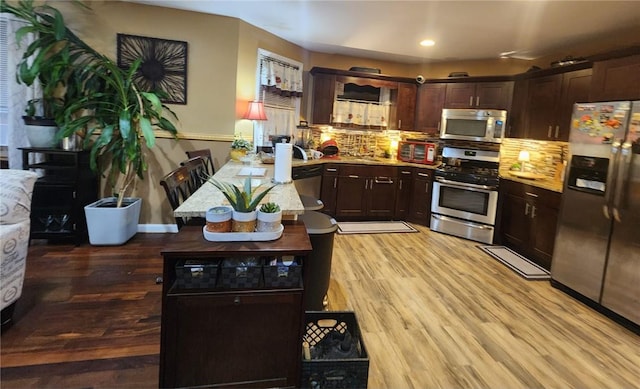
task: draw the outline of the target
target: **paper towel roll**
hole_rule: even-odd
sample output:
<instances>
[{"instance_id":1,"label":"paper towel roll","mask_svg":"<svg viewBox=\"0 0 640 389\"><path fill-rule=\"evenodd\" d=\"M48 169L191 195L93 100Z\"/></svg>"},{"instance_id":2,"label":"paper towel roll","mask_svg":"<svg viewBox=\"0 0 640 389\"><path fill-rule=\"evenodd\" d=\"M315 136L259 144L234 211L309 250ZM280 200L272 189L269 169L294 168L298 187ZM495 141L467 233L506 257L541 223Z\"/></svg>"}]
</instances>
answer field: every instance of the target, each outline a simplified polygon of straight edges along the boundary
<instances>
[{"instance_id":1,"label":"paper towel roll","mask_svg":"<svg viewBox=\"0 0 640 389\"><path fill-rule=\"evenodd\" d=\"M292 181L291 177L292 165L292 143L277 143L275 150L274 177L274 183L288 183Z\"/></svg>"}]
</instances>

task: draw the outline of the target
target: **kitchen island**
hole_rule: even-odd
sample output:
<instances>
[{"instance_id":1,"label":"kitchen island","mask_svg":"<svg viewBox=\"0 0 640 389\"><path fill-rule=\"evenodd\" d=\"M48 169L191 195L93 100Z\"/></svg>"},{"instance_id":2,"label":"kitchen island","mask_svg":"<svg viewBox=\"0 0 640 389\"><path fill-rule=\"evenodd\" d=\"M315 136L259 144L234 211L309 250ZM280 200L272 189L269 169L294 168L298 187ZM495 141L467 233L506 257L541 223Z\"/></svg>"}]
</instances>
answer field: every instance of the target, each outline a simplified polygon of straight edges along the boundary
<instances>
[{"instance_id":1,"label":"kitchen island","mask_svg":"<svg viewBox=\"0 0 640 389\"><path fill-rule=\"evenodd\" d=\"M272 182L274 175L274 164L264 164L257 160L249 164L233 161L228 162L214 174L213 179L239 186L243 185L247 177L246 173L251 172L264 174L252 174L252 182L256 185L261 184L264 189L274 184ZM181 205L174 210L174 217L205 217L207 210L215 206L230 205L220 190L210 183L205 183ZM278 184L263 198L262 203L271 202L277 203L282 209L283 219L297 219L297 216L304 213L304 208L293 182L284 184Z\"/></svg>"}]
</instances>

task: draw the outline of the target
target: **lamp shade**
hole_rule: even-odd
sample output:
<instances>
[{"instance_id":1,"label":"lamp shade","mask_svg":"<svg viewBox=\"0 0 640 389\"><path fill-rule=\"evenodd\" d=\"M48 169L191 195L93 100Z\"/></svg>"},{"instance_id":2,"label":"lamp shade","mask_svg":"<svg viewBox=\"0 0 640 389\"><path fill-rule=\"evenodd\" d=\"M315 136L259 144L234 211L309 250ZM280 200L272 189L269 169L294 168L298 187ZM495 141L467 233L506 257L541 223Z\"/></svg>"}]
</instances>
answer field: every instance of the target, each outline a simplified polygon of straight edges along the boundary
<instances>
[{"instance_id":1,"label":"lamp shade","mask_svg":"<svg viewBox=\"0 0 640 389\"><path fill-rule=\"evenodd\" d=\"M249 102L248 107L246 112L242 118L252 120L267 120L264 110L264 106L262 102L257 101Z\"/></svg>"},{"instance_id":2,"label":"lamp shade","mask_svg":"<svg viewBox=\"0 0 640 389\"><path fill-rule=\"evenodd\" d=\"M527 162L530 161L530 155L528 151L524 150L522 151L520 151L518 157L518 161L523 161Z\"/></svg>"}]
</instances>

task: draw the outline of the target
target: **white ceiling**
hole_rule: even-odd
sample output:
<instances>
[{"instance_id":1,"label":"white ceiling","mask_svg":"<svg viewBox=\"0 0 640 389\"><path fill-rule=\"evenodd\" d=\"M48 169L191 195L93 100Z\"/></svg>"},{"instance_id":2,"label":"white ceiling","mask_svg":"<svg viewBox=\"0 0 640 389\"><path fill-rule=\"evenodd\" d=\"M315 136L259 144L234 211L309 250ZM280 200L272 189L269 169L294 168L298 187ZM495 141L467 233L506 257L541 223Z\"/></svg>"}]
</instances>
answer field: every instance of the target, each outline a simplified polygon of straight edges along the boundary
<instances>
[{"instance_id":1,"label":"white ceiling","mask_svg":"<svg viewBox=\"0 0 640 389\"><path fill-rule=\"evenodd\" d=\"M127 0L132 2L235 17L311 51L360 57L404 63L409 63L496 58L503 52L515 51L514 58L530 59L565 50L569 54L572 45L585 42L623 29L640 25L640 1L561 1L557 0L519 1L387 1L355 0L349 1L291 0L287 1L161 0ZM427 38L437 41L434 47L420 47L417 42Z\"/></svg>"}]
</instances>

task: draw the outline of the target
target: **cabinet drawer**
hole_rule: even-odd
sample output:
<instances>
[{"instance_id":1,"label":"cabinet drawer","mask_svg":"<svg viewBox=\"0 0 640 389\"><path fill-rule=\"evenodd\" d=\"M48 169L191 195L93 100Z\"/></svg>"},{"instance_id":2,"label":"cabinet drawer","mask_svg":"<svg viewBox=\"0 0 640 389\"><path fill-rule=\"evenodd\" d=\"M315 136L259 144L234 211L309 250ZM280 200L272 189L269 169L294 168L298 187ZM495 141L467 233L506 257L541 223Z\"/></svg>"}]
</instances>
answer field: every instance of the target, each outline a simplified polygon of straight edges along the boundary
<instances>
[{"instance_id":1,"label":"cabinet drawer","mask_svg":"<svg viewBox=\"0 0 640 389\"><path fill-rule=\"evenodd\" d=\"M515 196L538 202L543 203L552 208L558 208L559 210L561 199L561 194L559 193L548 190L530 185L503 179L500 182L500 186L503 192Z\"/></svg>"}]
</instances>

